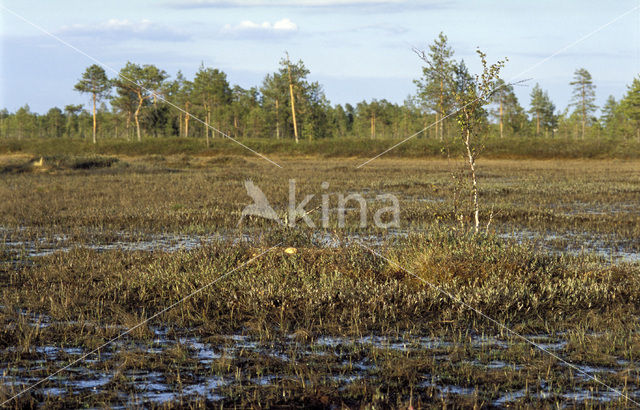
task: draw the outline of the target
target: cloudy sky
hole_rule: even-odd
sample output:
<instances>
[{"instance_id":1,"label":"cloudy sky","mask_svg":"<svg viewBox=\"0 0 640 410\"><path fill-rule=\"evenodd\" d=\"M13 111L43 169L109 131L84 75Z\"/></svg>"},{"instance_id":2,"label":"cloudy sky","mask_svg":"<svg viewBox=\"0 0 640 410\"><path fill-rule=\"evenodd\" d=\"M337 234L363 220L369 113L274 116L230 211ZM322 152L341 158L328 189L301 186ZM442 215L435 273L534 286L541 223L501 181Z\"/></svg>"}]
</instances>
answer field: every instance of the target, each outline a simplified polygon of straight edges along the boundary
<instances>
[{"instance_id":1,"label":"cloudy sky","mask_svg":"<svg viewBox=\"0 0 640 410\"><path fill-rule=\"evenodd\" d=\"M87 55L118 71L128 60L142 64L155 64L173 76L179 69L190 79L201 64L225 70L231 83L247 87L259 85L266 74L275 71L286 49L294 59L302 59L311 71L311 79L321 82L331 103L353 103L374 98L400 103L416 90L412 80L420 76L421 64L411 47L426 48L441 31L447 35L458 59L464 59L474 72L479 68L475 50L478 46L487 53L491 61L508 57L504 78L532 79L515 90L526 107L531 88L537 81L547 90L558 108L563 109L570 99L570 82L574 69L586 67L594 77L600 104L608 95L623 96L627 86L640 71L640 2L636 0L608 2L597 0L532 1L494 0L472 1L450 0L139 0L98 2L69 0L0 0L1 38L0 107L13 111L28 102L33 111L44 113L51 107L75 103L88 103L88 98L73 91L73 87L86 67L94 63ZM37 29L34 24L74 46L77 51ZM579 40L618 17L619 19L584 40ZM567 50L547 60L548 56L569 45Z\"/></svg>"}]
</instances>

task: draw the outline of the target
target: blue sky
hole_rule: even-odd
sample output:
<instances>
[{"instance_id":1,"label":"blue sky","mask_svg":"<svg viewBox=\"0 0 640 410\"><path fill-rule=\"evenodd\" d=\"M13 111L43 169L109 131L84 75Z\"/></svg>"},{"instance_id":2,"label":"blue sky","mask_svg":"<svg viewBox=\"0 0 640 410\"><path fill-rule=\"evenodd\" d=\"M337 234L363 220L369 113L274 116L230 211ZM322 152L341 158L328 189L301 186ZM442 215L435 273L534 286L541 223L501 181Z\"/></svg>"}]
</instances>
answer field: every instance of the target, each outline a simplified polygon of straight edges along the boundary
<instances>
[{"instance_id":1,"label":"blue sky","mask_svg":"<svg viewBox=\"0 0 640 410\"><path fill-rule=\"evenodd\" d=\"M129 60L141 64L155 64L173 76L180 69L190 79L201 64L225 70L230 82L245 87L259 85L266 74L275 71L286 49L294 59L302 59L311 71L310 79L321 82L331 103L356 103L364 99L384 99L400 103L416 90L412 80L420 76L421 62L412 51L411 47L426 48L441 30L447 35L458 59L463 58L474 73L479 65L474 51L478 47L487 52L490 61L509 57L503 77L508 80L620 15L640 5L640 1L528 1L506 0L465 1L445 0L149 0L96 2L68 0L0 0L0 4L117 70ZM1 8L0 105L14 111L27 102L36 113L73 103L88 103L88 98L72 90L84 70L92 61ZM522 104L527 107L531 88L537 82L548 91L557 108L562 109L569 103L571 77L576 68L585 67L592 73L600 105L610 93L619 98L640 70L640 8L568 50L527 72L522 78L531 78L530 82L515 89Z\"/></svg>"}]
</instances>

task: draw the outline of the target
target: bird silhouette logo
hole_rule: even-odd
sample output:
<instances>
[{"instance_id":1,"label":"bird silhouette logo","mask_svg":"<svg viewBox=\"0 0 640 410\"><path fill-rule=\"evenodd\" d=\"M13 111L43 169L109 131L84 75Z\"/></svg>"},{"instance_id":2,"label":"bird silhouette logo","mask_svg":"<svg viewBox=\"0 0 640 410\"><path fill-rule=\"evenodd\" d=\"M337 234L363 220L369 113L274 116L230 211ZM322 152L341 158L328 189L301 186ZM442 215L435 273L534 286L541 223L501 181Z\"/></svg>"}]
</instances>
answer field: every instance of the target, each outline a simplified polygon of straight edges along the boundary
<instances>
[{"instance_id":1,"label":"bird silhouette logo","mask_svg":"<svg viewBox=\"0 0 640 410\"><path fill-rule=\"evenodd\" d=\"M251 217L249 216L260 217L276 221L278 224L282 225L282 222L275 211L271 206L266 196L259 187L254 184L251 180L245 180L244 184L248 195L253 199L254 203L244 207L241 217L237 225L240 226L245 217Z\"/></svg>"}]
</instances>

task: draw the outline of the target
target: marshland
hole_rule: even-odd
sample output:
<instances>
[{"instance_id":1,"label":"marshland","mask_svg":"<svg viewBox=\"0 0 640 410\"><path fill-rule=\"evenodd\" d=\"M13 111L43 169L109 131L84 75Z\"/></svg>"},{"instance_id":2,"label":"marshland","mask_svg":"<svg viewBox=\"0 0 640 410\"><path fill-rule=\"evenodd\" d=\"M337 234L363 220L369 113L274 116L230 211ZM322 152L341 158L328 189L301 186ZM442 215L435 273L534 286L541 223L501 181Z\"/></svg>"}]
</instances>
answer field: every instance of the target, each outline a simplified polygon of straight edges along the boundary
<instances>
[{"instance_id":1,"label":"marshland","mask_svg":"<svg viewBox=\"0 0 640 410\"><path fill-rule=\"evenodd\" d=\"M640 408L640 91L637 4L568 1L551 9L543 3L374 0L249 1L187 0L116 2L81 6L66 1L33 3L8 0L1 4L0 177L0 408L186 408L401 408Z\"/></svg>"},{"instance_id":2,"label":"marshland","mask_svg":"<svg viewBox=\"0 0 640 410\"><path fill-rule=\"evenodd\" d=\"M638 236L639 164L631 159L507 158L487 153L478 171L482 189L481 215L489 227L477 235L460 224L458 212L469 208L464 163L443 154L422 158L383 157L363 168L355 168L367 158L326 155L274 155L282 169L252 155L236 155L231 142L218 144L220 152L124 155L86 152L73 155L40 151L33 147L2 155L0 191L1 250L2 396L4 401L48 376L55 375L5 404L10 407L160 407L164 408L237 407L358 407L364 404L386 407L564 407L630 407L640 394L638 312L640 289ZM248 218L239 226L242 208L252 202L242 182L250 179L263 190L277 214L287 212L290 179L296 179L297 196L315 194L305 209L316 209L327 192L332 209L328 227L322 229L318 212L308 213L317 226L283 226L266 219ZM374 214L378 194L394 194L400 201L400 225L393 228L361 227L358 207L346 210L346 226L339 228L334 214L338 193L360 192ZM86 143L75 143L76 149L96 149ZM468 305L501 324L486 320Z\"/></svg>"}]
</instances>

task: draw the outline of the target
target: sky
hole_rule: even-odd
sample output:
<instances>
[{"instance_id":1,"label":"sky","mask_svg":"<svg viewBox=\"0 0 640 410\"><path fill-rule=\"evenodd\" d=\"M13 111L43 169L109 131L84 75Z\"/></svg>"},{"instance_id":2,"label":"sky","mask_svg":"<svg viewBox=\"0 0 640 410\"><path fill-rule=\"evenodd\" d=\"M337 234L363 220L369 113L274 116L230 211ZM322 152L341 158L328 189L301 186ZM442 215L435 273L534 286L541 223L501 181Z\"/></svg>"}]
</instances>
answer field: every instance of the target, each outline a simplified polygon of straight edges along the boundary
<instances>
[{"instance_id":1,"label":"sky","mask_svg":"<svg viewBox=\"0 0 640 410\"><path fill-rule=\"evenodd\" d=\"M572 73L582 66L593 75L598 102L601 106L610 94L620 99L640 69L640 0L605 2L600 0L562 1L485 0L471 1L448 0L113 0L106 2L66 0L0 0L0 107L13 112L27 103L34 112L44 113L53 106L62 108L68 104L89 104L89 98L72 89L86 68L98 60L111 77L129 61L141 64L155 64L173 77L180 70L191 79L201 64L224 71L230 82L246 88L260 85L266 74L276 71L285 51L295 60L302 60L311 73L308 79L320 82L331 104L356 103L363 100L380 99L401 103L416 90L413 80L420 77L422 64L412 49L426 49L442 31L446 34L458 60L464 59L473 74L481 67L476 54L477 47L487 53L489 61L509 58L503 73L504 80L528 80L515 87L522 106L528 107L530 90L538 82L561 111L570 102Z\"/></svg>"}]
</instances>

